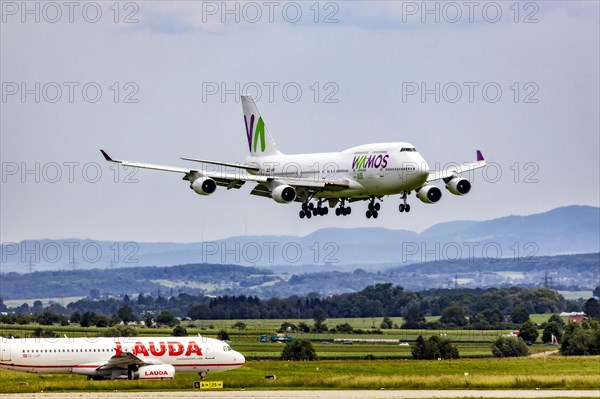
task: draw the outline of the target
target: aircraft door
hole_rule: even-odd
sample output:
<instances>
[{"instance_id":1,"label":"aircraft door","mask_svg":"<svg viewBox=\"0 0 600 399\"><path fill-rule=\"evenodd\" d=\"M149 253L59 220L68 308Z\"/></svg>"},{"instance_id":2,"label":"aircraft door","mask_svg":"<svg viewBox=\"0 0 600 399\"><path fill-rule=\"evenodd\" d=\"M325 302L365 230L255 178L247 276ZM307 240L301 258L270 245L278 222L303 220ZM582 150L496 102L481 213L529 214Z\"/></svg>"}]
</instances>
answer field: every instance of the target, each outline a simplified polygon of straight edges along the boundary
<instances>
[{"instance_id":1,"label":"aircraft door","mask_svg":"<svg viewBox=\"0 0 600 399\"><path fill-rule=\"evenodd\" d=\"M8 340L4 338L2 338L0 344L0 360L3 361L10 361L11 359L11 350L10 345Z\"/></svg>"},{"instance_id":2,"label":"aircraft door","mask_svg":"<svg viewBox=\"0 0 600 399\"><path fill-rule=\"evenodd\" d=\"M213 342L209 340L205 337L202 337L203 344L204 354L205 359L214 359L215 357Z\"/></svg>"}]
</instances>

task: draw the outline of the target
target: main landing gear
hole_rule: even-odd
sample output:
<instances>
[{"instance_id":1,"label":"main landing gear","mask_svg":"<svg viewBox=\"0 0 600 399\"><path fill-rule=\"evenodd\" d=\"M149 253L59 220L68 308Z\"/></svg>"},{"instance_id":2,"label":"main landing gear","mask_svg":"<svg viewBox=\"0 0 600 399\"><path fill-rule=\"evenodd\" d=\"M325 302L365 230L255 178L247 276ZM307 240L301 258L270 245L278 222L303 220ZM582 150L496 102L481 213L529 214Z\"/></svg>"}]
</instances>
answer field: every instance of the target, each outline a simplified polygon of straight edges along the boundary
<instances>
[{"instance_id":1,"label":"main landing gear","mask_svg":"<svg viewBox=\"0 0 600 399\"><path fill-rule=\"evenodd\" d=\"M335 209L337 210L335 212L337 216L343 215L342 216L350 215L351 213L351 208L345 206L346 199L344 198L341 199L340 207Z\"/></svg>"},{"instance_id":2,"label":"main landing gear","mask_svg":"<svg viewBox=\"0 0 600 399\"><path fill-rule=\"evenodd\" d=\"M378 212L380 209L380 203L375 203L375 197L371 197L370 201L368 205L368 209L366 212L366 217L369 218L374 217L372 218L377 218L378 216Z\"/></svg>"},{"instance_id":3,"label":"main landing gear","mask_svg":"<svg viewBox=\"0 0 600 399\"><path fill-rule=\"evenodd\" d=\"M299 216L301 219L305 217L309 219L313 216L322 216L328 214L328 208L322 206L324 200L319 200L315 208L315 204L311 203L304 202L301 207L303 208L299 212Z\"/></svg>"},{"instance_id":4,"label":"main landing gear","mask_svg":"<svg viewBox=\"0 0 600 399\"><path fill-rule=\"evenodd\" d=\"M410 212L410 206L411 205L407 204L407 197L410 192L408 191L404 191L402 196L401 198L403 201L404 202L399 205L399 212Z\"/></svg>"}]
</instances>

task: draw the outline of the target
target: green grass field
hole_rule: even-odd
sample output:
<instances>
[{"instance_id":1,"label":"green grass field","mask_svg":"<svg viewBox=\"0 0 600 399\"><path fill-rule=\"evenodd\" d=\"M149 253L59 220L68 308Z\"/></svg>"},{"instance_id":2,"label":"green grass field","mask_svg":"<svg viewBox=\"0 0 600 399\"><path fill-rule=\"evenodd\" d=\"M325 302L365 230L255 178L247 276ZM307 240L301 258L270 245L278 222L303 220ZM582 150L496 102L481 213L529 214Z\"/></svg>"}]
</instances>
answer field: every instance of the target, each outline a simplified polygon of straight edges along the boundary
<instances>
[{"instance_id":1,"label":"green grass field","mask_svg":"<svg viewBox=\"0 0 600 399\"><path fill-rule=\"evenodd\" d=\"M507 334L511 330L417 330L385 329L382 334L374 334L290 333L295 339L305 338L313 341L320 360L353 360L369 358L382 359L411 359L411 347L399 344L404 343L412 345L420 334L427 338L432 335L445 335L453 341L459 350L461 357L491 357L491 343L501 335ZM244 354L248 360L273 360L278 359L283 348L283 344L259 342L261 334L274 335L285 320L241 320L248 326L242 332L231 328L237 321L227 320L183 322L190 336L200 334L215 338L219 330L223 329L229 332L231 344L234 348ZM95 336L103 335L104 328L89 327L85 328L78 325L56 326L42 327L53 330L58 336L66 335L70 337ZM0 333L5 336L26 337L39 325L0 325ZM328 319L327 323L331 326L348 322L355 328L369 329L375 322L381 322L380 318L355 318L353 319ZM139 336L168 336L172 334L172 328L147 328L141 327L136 329ZM339 340L365 339L369 340L388 339L399 340L394 343L355 343L351 345L335 342L335 338ZM554 349L539 342L530 348L531 354ZM297 325L300 321L310 322L311 320L287 320ZM401 323L400 318L392 320L396 323ZM544 317L543 321L547 320L548 315L539 315Z\"/></svg>"},{"instance_id":2,"label":"green grass field","mask_svg":"<svg viewBox=\"0 0 600 399\"><path fill-rule=\"evenodd\" d=\"M209 374L207 380L224 381L225 389L382 389L537 389L600 389L600 357L570 357L553 356L546 358L492 359L465 359L446 361L384 360L330 361L326 360L310 362L250 361L242 368L228 372ZM23 393L28 392L116 390L191 390L193 382L198 380L197 374L179 373L173 381L88 381L82 376L56 375L35 375L4 371L0 371L0 393ZM265 379L265 375L277 375L277 380Z\"/></svg>"},{"instance_id":3,"label":"green grass field","mask_svg":"<svg viewBox=\"0 0 600 399\"><path fill-rule=\"evenodd\" d=\"M248 328L241 332L230 329L235 321L211 321L186 323L189 335L201 334L214 337L220 328L229 330L232 347L246 355L247 362L244 367L229 372L209 374L208 380L224 381L225 388L270 389L457 389L471 388L490 389L533 389L537 388L568 389L600 389L600 357L572 357L552 356L536 358L495 359L491 357L491 341L509 331L449 330L445 331L385 329L385 335L373 334L291 334L296 338L307 338L313 341L319 360L312 362L286 362L278 360L284 345L275 343L260 343L260 333L274 334L284 320L247 320ZM190 389L199 376L189 373L179 373L174 381L87 381L84 376L62 375L34 375L0 370L0 393L14 392L116 390L181 390ZM331 341L335 338L350 339L397 339L410 345L421 334L426 337L436 334L445 334L454 341L460 352L462 359L450 361L416 361L411 359L410 347L393 343L355 343L351 345ZM57 334L73 337L101 335L104 329L73 326L48 326ZM2 335L28 336L37 325L0 325ZM142 336L169 336L172 332L171 328L139 328L138 333ZM373 321L369 319L327 320L332 325L348 322L356 328L367 328ZM557 348L538 343L530 348L530 353L537 353ZM265 375L277 375L277 380L266 379Z\"/></svg>"}]
</instances>

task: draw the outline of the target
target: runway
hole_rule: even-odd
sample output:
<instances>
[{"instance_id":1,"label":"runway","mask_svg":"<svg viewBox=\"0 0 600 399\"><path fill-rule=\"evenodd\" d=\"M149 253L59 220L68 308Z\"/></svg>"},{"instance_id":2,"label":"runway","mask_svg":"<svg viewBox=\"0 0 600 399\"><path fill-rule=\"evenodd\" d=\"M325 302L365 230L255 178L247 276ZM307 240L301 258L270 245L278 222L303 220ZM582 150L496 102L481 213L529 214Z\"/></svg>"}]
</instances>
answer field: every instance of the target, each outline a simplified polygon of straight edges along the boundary
<instances>
[{"instance_id":1,"label":"runway","mask_svg":"<svg viewBox=\"0 0 600 399\"><path fill-rule=\"evenodd\" d=\"M240 390L234 391L198 391L140 392L119 391L101 392L38 393L20 394L2 394L3 399L21 398L26 399L115 399L119 398L138 399L182 399L202 397L202 398L257 399L289 398L294 399L331 399L335 398L354 399L389 399L458 398L550 398L557 397L600 398L600 390L364 390L360 391L338 390L312 390L244 391Z\"/></svg>"}]
</instances>

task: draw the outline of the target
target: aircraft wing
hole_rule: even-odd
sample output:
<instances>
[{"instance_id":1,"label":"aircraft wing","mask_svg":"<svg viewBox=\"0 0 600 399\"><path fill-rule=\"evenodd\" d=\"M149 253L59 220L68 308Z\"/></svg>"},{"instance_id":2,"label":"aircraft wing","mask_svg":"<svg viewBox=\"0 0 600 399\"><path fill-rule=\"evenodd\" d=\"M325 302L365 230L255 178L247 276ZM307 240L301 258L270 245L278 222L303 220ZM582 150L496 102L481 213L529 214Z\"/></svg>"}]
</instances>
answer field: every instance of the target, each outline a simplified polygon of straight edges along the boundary
<instances>
[{"instance_id":1,"label":"aircraft wing","mask_svg":"<svg viewBox=\"0 0 600 399\"><path fill-rule=\"evenodd\" d=\"M255 175L245 172L248 170L259 170L251 166L243 166L235 164L202 160L187 158L183 159L204 163L214 164L235 167L241 170L237 173L228 173L208 171L193 169L144 163L122 160L116 160L110 157L104 150L100 150L106 161L117 163L127 167L131 167L180 173L184 173L184 180L193 181L201 177L210 177L220 186L224 186L229 189L234 188L239 188L247 181L255 182L260 185L275 181L295 187L303 191L308 189L312 191L331 190L342 190L348 188L350 184L346 179L315 179L303 177L293 177L275 176Z\"/></svg>"},{"instance_id":2,"label":"aircraft wing","mask_svg":"<svg viewBox=\"0 0 600 399\"><path fill-rule=\"evenodd\" d=\"M127 167L131 167L180 173L184 174L184 180L193 181L200 177L209 177L215 180L217 185L227 187L228 189L235 188L239 188L247 181L251 181L259 183L268 181L268 177L253 175L246 173L242 170L238 173L230 173L201 171L201 170L153 164L122 160L116 160L110 157L104 150L100 150L106 161L117 163Z\"/></svg>"},{"instance_id":3,"label":"aircraft wing","mask_svg":"<svg viewBox=\"0 0 600 399\"><path fill-rule=\"evenodd\" d=\"M97 368L97 370L104 370L117 368L126 370L130 365L134 365L141 366L152 364L158 364L155 362L142 360L136 356L129 352L122 352L112 357L104 364Z\"/></svg>"},{"instance_id":4,"label":"aircraft wing","mask_svg":"<svg viewBox=\"0 0 600 399\"><path fill-rule=\"evenodd\" d=\"M427 179L427 182L435 181L438 180L449 179L459 174L463 173L480 168L484 167L486 164L485 160L480 150L477 150L477 162L470 162L450 167L440 171L430 171L429 176Z\"/></svg>"}]
</instances>

